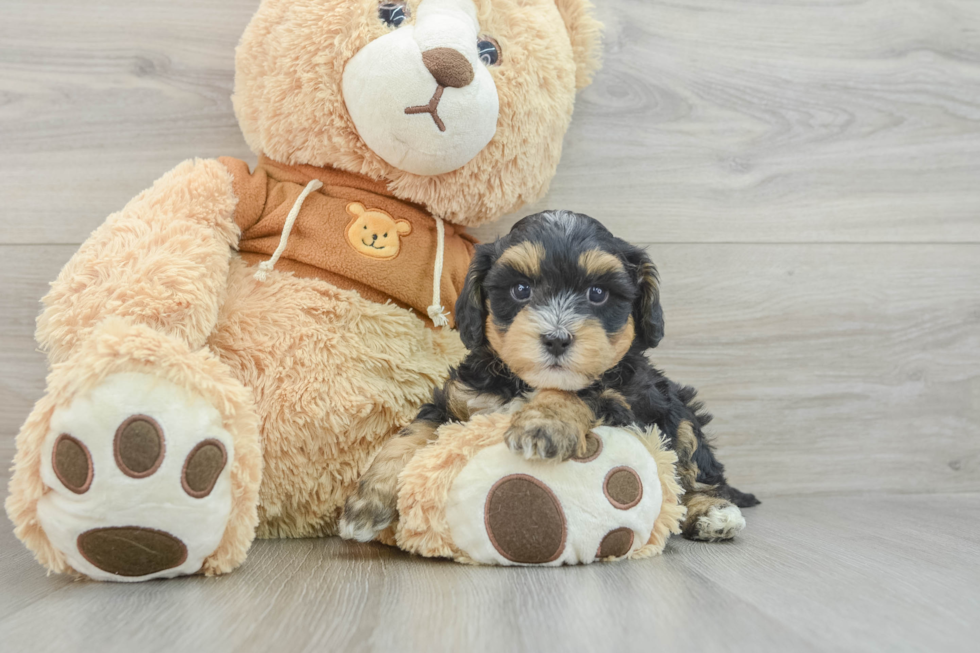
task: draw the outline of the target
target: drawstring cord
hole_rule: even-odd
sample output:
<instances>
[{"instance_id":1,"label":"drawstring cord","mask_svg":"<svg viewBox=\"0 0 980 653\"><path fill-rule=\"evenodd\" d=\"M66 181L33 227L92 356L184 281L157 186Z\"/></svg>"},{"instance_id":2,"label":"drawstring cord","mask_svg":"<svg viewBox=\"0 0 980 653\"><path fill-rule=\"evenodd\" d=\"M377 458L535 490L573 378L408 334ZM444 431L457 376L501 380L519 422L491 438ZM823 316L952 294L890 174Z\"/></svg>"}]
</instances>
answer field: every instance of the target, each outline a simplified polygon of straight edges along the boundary
<instances>
[{"instance_id":1,"label":"drawstring cord","mask_svg":"<svg viewBox=\"0 0 980 653\"><path fill-rule=\"evenodd\" d=\"M437 247L433 275L433 286L432 303L426 310L435 327L442 327L449 326L448 313L441 303L441 282L444 265L445 237L445 227L443 222L440 218L433 216L436 224L437 236ZM309 194L321 188L323 184L318 180L314 179L308 183L295 202L286 219L277 248L269 259L259 264L254 276L256 280L263 282L267 280L268 272L272 270L285 250L291 232L303 204Z\"/></svg>"},{"instance_id":2,"label":"drawstring cord","mask_svg":"<svg viewBox=\"0 0 980 653\"><path fill-rule=\"evenodd\" d=\"M301 208L303 203L309 194L317 190L324 185L318 180L314 179L308 183L295 202L287 217L285 224L282 231L279 244L272 256L266 261L259 264L254 276L256 280L264 282L267 278L268 272L272 270L284 251L290 234Z\"/></svg>"},{"instance_id":3,"label":"drawstring cord","mask_svg":"<svg viewBox=\"0 0 980 653\"><path fill-rule=\"evenodd\" d=\"M441 281L444 264L445 234L445 229L443 221L438 217L433 216L436 224L437 234L437 248L433 276L433 293L432 304L428 307L427 312L435 327L442 327L449 326L448 314L441 303Z\"/></svg>"}]
</instances>

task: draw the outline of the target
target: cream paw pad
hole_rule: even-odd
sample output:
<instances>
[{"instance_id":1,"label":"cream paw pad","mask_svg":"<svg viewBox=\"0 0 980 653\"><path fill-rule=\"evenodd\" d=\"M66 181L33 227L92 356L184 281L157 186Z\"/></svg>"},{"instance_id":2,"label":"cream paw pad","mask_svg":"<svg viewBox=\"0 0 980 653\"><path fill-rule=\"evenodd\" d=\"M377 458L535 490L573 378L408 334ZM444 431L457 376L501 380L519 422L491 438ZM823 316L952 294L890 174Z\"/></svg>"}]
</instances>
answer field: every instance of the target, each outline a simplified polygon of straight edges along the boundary
<instances>
[{"instance_id":1,"label":"cream paw pad","mask_svg":"<svg viewBox=\"0 0 980 653\"><path fill-rule=\"evenodd\" d=\"M102 384L53 414L48 435L41 451L41 475L49 490L38 502L38 518L53 545L63 553L72 568L96 580L134 581L198 573L207 557L218 548L232 509L230 466L234 453L231 436L223 429L220 413L204 400L167 381L141 373L122 373L108 376Z\"/></svg>"},{"instance_id":2,"label":"cream paw pad","mask_svg":"<svg viewBox=\"0 0 980 653\"><path fill-rule=\"evenodd\" d=\"M466 424L450 424L440 428L439 439L416 454L399 478L399 521L395 534L399 547L426 556L441 556L476 564L527 565L587 564L599 560L650 556L661 552L670 533L677 533L684 513L674 472L675 455L664 448L658 431L597 426L588 436L586 455L563 462L525 459L509 450L502 440L511 419L508 415L479 415Z\"/></svg>"}]
</instances>

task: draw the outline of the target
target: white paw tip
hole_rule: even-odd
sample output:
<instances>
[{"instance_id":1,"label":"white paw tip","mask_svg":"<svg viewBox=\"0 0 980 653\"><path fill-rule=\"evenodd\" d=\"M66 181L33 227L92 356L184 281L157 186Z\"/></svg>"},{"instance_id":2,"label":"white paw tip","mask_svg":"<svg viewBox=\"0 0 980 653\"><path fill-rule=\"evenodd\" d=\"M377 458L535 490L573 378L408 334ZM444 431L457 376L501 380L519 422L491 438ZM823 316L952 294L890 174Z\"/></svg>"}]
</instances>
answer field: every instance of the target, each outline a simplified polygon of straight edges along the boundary
<instances>
[{"instance_id":1,"label":"white paw tip","mask_svg":"<svg viewBox=\"0 0 980 653\"><path fill-rule=\"evenodd\" d=\"M734 538L737 534L743 530L746 524L740 509L734 505L728 505L721 507L714 506L704 515L699 518L697 523L698 539L707 540L725 540Z\"/></svg>"},{"instance_id":2,"label":"white paw tip","mask_svg":"<svg viewBox=\"0 0 980 653\"><path fill-rule=\"evenodd\" d=\"M339 525L339 533L340 537L346 540L352 540L364 543L373 541L379 533L372 528L364 526L358 527L346 520L342 519Z\"/></svg>"}]
</instances>

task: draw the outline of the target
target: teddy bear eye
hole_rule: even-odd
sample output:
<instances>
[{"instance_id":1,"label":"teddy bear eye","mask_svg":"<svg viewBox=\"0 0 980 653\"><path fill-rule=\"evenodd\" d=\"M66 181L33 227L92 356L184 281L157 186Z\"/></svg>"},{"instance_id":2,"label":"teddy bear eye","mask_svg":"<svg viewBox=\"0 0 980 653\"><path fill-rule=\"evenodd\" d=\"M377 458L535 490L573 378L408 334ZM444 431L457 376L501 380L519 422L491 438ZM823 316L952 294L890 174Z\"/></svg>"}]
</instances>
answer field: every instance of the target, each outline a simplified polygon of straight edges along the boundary
<instances>
[{"instance_id":1,"label":"teddy bear eye","mask_svg":"<svg viewBox=\"0 0 980 653\"><path fill-rule=\"evenodd\" d=\"M398 27L409 17L409 10L405 2L383 2L379 7L379 18L387 25L391 27Z\"/></svg>"},{"instance_id":2,"label":"teddy bear eye","mask_svg":"<svg viewBox=\"0 0 980 653\"><path fill-rule=\"evenodd\" d=\"M388 233L386 231L383 235L384 238L387 238L388 237Z\"/></svg>"},{"instance_id":3,"label":"teddy bear eye","mask_svg":"<svg viewBox=\"0 0 980 653\"><path fill-rule=\"evenodd\" d=\"M478 56L483 63L488 66L492 66L499 65L501 57L501 50L499 45L496 40L491 37L485 36L480 38L477 44Z\"/></svg>"}]
</instances>

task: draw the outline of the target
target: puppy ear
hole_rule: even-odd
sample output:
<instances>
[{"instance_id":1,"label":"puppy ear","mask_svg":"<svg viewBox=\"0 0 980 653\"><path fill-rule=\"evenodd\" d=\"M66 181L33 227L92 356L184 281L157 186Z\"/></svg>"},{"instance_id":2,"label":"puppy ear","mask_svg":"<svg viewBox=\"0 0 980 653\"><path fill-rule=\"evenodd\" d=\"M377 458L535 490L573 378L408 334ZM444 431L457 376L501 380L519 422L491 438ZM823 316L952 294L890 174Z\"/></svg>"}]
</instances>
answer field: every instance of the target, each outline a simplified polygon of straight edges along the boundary
<instances>
[{"instance_id":1,"label":"puppy ear","mask_svg":"<svg viewBox=\"0 0 980 653\"><path fill-rule=\"evenodd\" d=\"M659 276L655 266L647 254L642 250L635 248L627 254L627 259L631 267L640 293L634 302L633 315L637 339L647 348L655 348L664 336L664 318L659 295Z\"/></svg>"},{"instance_id":2,"label":"puppy ear","mask_svg":"<svg viewBox=\"0 0 980 653\"><path fill-rule=\"evenodd\" d=\"M470 350L476 349L486 343L485 323L487 318L486 298L483 289L483 282L495 259L495 246L491 244L477 245L466 279L464 286L456 302L455 311L456 326L463 343Z\"/></svg>"},{"instance_id":3,"label":"puppy ear","mask_svg":"<svg viewBox=\"0 0 980 653\"><path fill-rule=\"evenodd\" d=\"M554 0L568 32L573 51L573 55L576 66L576 89L583 89L590 84L595 73L600 66L602 24L593 17L594 7L589 0Z\"/></svg>"}]
</instances>

